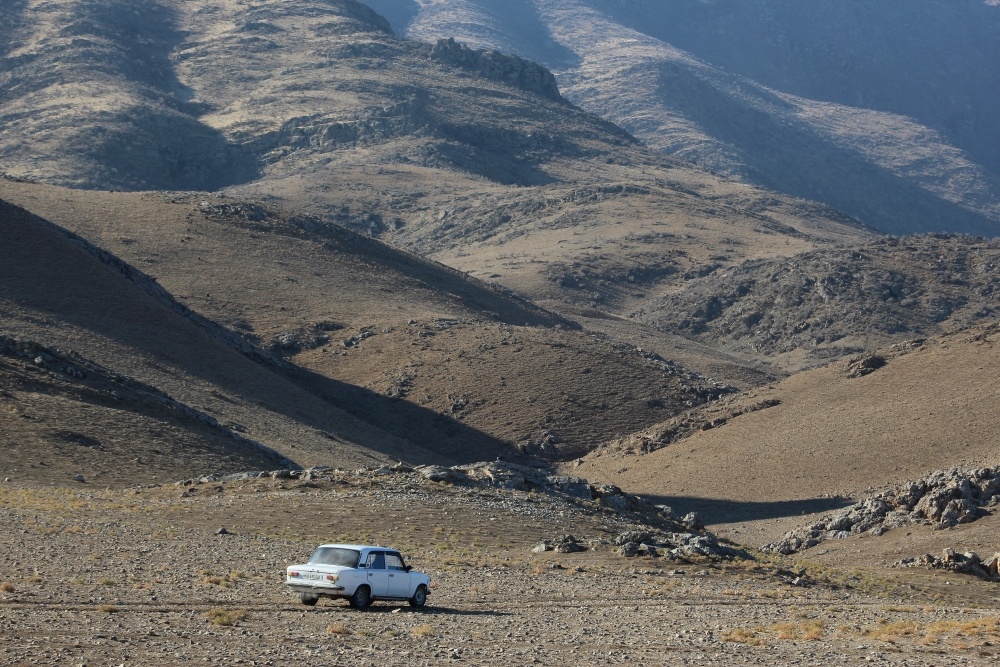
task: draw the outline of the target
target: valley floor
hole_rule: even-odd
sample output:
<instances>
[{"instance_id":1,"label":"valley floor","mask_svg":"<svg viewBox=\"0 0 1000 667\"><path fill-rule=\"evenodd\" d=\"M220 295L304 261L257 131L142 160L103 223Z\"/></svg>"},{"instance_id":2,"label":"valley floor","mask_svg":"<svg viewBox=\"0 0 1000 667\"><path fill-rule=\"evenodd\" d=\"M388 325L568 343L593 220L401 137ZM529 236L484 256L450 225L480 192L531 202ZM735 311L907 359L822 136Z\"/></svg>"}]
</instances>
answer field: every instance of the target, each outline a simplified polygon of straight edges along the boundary
<instances>
[{"instance_id":1,"label":"valley floor","mask_svg":"<svg viewBox=\"0 0 1000 667\"><path fill-rule=\"evenodd\" d=\"M915 573L907 580L874 570L850 570L770 560L717 563L674 562L661 558L625 558L614 552L613 537L633 524L607 511L586 509L543 494L465 488L433 483L405 484L348 476L331 484L275 480L107 491L0 486L0 518L8 535L0 544L0 664L245 664L432 665L703 664L834 665L881 664L914 665L994 664L1000 654L1000 628L995 585L956 575ZM282 585L285 566L306 559L318 542L349 539L388 543L403 549L417 569L433 575L432 596L423 610L383 602L362 613L326 599L314 608L303 607ZM579 554L531 553L534 544L570 532L595 547Z\"/></svg>"}]
</instances>

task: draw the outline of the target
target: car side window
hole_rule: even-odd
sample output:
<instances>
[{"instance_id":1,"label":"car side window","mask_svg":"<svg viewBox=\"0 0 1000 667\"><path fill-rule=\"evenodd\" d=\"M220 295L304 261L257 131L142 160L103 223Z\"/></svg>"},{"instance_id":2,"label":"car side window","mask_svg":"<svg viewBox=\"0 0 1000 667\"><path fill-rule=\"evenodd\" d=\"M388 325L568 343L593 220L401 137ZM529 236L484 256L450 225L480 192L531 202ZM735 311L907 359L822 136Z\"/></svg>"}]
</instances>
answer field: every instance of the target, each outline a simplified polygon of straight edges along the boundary
<instances>
[{"instance_id":1,"label":"car side window","mask_svg":"<svg viewBox=\"0 0 1000 667\"><path fill-rule=\"evenodd\" d=\"M368 569L373 569L384 570L386 566L385 554L380 552L375 553L370 553L368 558L367 565Z\"/></svg>"},{"instance_id":2,"label":"car side window","mask_svg":"<svg viewBox=\"0 0 1000 667\"><path fill-rule=\"evenodd\" d=\"M385 556L385 560L387 569L392 570L401 571L405 569L401 558L398 554L388 553Z\"/></svg>"}]
</instances>

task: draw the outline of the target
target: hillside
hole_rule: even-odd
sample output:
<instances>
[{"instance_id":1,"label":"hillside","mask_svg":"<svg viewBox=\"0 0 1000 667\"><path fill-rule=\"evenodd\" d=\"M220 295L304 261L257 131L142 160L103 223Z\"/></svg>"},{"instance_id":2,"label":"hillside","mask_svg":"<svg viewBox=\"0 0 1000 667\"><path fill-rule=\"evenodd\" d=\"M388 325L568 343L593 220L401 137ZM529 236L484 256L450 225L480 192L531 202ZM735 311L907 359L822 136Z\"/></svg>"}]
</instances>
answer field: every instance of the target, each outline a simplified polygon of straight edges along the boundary
<instances>
[{"instance_id":1,"label":"hillside","mask_svg":"<svg viewBox=\"0 0 1000 667\"><path fill-rule=\"evenodd\" d=\"M396 32L428 42L449 36L473 46L515 53L551 67L567 99L623 127L656 150L777 191L822 202L889 234L945 231L995 235L1000 216L1000 134L993 119L1000 111L998 86L1000 55L994 36L1000 26L1000 6L984 0L868 3L860 0L835 0L818 8L787 0L701 2L646 0L625 3L602 0L544 0L534 3L496 3L480 0L415 3L398 0L371 0L370 4L389 18Z\"/></svg>"},{"instance_id":2,"label":"hillside","mask_svg":"<svg viewBox=\"0 0 1000 667\"><path fill-rule=\"evenodd\" d=\"M589 308L591 300L616 313L673 274L688 271L711 255L727 254L734 260L798 253L831 243L854 242L870 236L856 221L822 206L725 180L650 151L623 130L570 105L556 93L551 73L532 62L494 52L476 52L450 42L428 44L395 38L383 20L356 2L305 0L243 4L231 0L193 3L148 0L151 14L115 4L62 0L22 11L16 18L22 25L3 60L0 157L10 176L86 189L143 190L211 190L223 187L237 197L275 201L417 251L555 307L564 300ZM593 280L562 281L577 265L593 265Z\"/></svg>"},{"instance_id":3,"label":"hillside","mask_svg":"<svg viewBox=\"0 0 1000 667\"><path fill-rule=\"evenodd\" d=\"M458 462L521 453L561 459L574 457L604 443L734 389L658 356L589 331L493 286L323 221L269 205L207 195L85 192L9 181L0 183L0 193L116 253L133 266L145 268L184 307L240 336L238 340L293 364L280 374L323 404L309 419L319 419L334 406L376 429L366 437L329 423L316 435L334 434L410 462ZM312 443L307 463L330 463ZM393 449L379 442L377 433L390 433ZM291 456L270 434L265 441ZM141 223L156 219L155 228Z\"/></svg>"},{"instance_id":4,"label":"hillside","mask_svg":"<svg viewBox=\"0 0 1000 667\"><path fill-rule=\"evenodd\" d=\"M508 443L430 410L313 373L280 360L288 345L281 341L270 350L183 305L152 278L114 256L23 210L4 203L2 220L10 242L3 246L4 396L10 410L3 427L5 447L10 451L4 467L18 479L67 481L77 473L110 485L249 468L272 467L286 458L298 466L321 462L352 466L402 460L446 462L491 456L510 450ZM43 280L38 280L38 265L53 267ZM134 241L118 236L117 244L128 246ZM313 327L313 336L326 330Z\"/></svg>"},{"instance_id":5,"label":"hillside","mask_svg":"<svg viewBox=\"0 0 1000 667\"><path fill-rule=\"evenodd\" d=\"M731 268L719 267L685 284L683 288L632 316L662 330L680 333L749 358L765 358L788 370L883 347L902 340L927 336L996 320L1000 311L997 289L999 260L997 243L979 238L935 236L880 239L866 246L814 251L778 260L756 260Z\"/></svg>"},{"instance_id":6,"label":"hillside","mask_svg":"<svg viewBox=\"0 0 1000 667\"><path fill-rule=\"evenodd\" d=\"M790 521L796 526L807 522L799 516L842 506L842 498L861 498L869 488L915 480L933 471L963 465L973 467L1000 463L994 443L996 389L992 378L1000 367L997 326L992 324L879 351L877 363L867 362L860 375L845 361L794 375L783 381L702 409L635 435L569 466L576 474L615 484L682 509L698 509L715 525L760 521L763 527L741 526L735 538L748 543L777 539Z\"/></svg>"}]
</instances>

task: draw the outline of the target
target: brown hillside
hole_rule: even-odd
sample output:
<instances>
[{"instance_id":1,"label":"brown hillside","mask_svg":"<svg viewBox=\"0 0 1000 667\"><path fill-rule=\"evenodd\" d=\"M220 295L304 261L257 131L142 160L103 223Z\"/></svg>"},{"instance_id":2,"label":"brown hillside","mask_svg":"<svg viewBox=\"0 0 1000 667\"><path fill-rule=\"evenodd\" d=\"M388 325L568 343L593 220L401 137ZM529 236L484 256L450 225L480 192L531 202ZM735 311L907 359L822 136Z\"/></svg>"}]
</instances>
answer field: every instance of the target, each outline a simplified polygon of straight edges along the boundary
<instances>
[{"instance_id":1,"label":"brown hillside","mask_svg":"<svg viewBox=\"0 0 1000 667\"><path fill-rule=\"evenodd\" d=\"M509 444L530 453L561 458L577 456L604 442L657 422L730 390L623 342L574 330L576 325L540 309L502 290L332 225L271 206L224 197L75 191L7 181L0 184L7 195L117 253L135 266L146 267L178 300L209 320L224 323L250 340L298 364L291 376L299 386L362 419L452 462L496 457ZM399 452L400 458L413 461L434 460L428 454Z\"/></svg>"},{"instance_id":2,"label":"brown hillside","mask_svg":"<svg viewBox=\"0 0 1000 667\"><path fill-rule=\"evenodd\" d=\"M642 435L587 457L571 469L582 475L615 483L634 492L657 497L679 509L700 509L711 523L722 524L786 517L827 509L837 504L834 496L859 497L869 488L918 478L935 470L960 465L996 465L1000 460L996 440L996 376L1000 368L1000 331L993 327L971 329L886 351L887 365L863 377L849 377L844 362L795 375L775 385L741 396L725 409L715 406L692 415L692 435L661 445L677 423L647 430L644 455ZM705 431L703 425L722 417L724 421ZM734 413L756 406L757 410L733 417ZM781 403L772 407L760 406L767 401Z\"/></svg>"},{"instance_id":3,"label":"brown hillside","mask_svg":"<svg viewBox=\"0 0 1000 667\"><path fill-rule=\"evenodd\" d=\"M553 92L551 75L533 63L495 53L476 53L450 43L430 45L392 36L384 20L355 2L300 0L258 2L149 0L138 13L127 2L91 3L56 0L40 11L24 9L10 19L24 25L8 48L8 69L0 72L6 115L0 115L0 154L6 171L15 176L84 188L211 190L224 187L241 198L270 198L370 234L514 290L573 317L585 308L621 316L674 289L688 273L696 275L708 264L728 265L750 258L784 256L838 243L855 243L871 236L853 221L827 208L728 181L649 151L624 131L566 103Z\"/></svg>"},{"instance_id":4,"label":"brown hillside","mask_svg":"<svg viewBox=\"0 0 1000 667\"><path fill-rule=\"evenodd\" d=\"M276 466L276 457L259 455L254 440L303 466L320 461L332 464L357 465L399 458L421 460L478 458L504 450L503 442L426 411L269 361L262 350L251 358L233 342L242 340L182 306L136 270L24 210L3 203L5 238L1 268L3 311L5 400L13 401L4 428L10 466L29 478L66 479L75 471L114 484L212 472ZM79 470L62 443L68 439L108 454L90 470ZM408 434L397 422L437 424ZM154 450L177 454L161 464ZM70 365L83 371L82 380L64 369ZM237 456L236 445L253 451ZM183 454L185 443L194 443L194 450ZM349 415L347 409L365 413L360 418ZM434 438L432 450L419 445ZM24 461L31 470L27 472L16 464ZM191 432L174 439L178 430ZM368 410L357 410L363 400Z\"/></svg>"}]
</instances>

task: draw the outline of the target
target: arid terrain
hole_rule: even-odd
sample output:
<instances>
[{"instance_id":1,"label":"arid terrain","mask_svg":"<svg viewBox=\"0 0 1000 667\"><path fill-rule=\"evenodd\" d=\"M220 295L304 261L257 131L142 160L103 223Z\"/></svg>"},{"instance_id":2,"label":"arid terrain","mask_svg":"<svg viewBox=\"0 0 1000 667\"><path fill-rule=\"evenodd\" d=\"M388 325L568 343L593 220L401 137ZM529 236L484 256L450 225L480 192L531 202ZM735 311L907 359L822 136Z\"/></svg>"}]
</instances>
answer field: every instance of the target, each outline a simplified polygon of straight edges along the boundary
<instances>
[{"instance_id":1,"label":"arid terrain","mask_svg":"<svg viewBox=\"0 0 1000 667\"><path fill-rule=\"evenodd\" d=\"M0 664L550 664L994 664L1000 644L998 402L1000 282L989 127L989 95L971 96L968 110L857 101L803 85L804 71L772 72L768 63L797 47L776 41L748 51L743 71L709 44L710 24L760 30L756 9L771 8L793 45L816 26L789 3L760 0L718 18L723 2L686 8L693 29L682 36L646 3L552 0L511 3L279 0L16 0L0 9ZM385 543L402 549L435 582L427 609L382 603L363 613L327 599L310 609L282 588L283 569L329 541ZM972 3L940 23L942 44L954 44L971 14L982 18L970 41L995 18L996 3ZM830 25L853 25L844 3L830 3ZM957 49L976 81L993 70ZM880 69L855 80L858 92L878 88ZM887 32L893 13L885 10L864 34ZM820 44L802 59L830 72ZM923 26L942 6L930 2L912 21ZM661 91L681 91L665 111ZM949 112L967 120L941 129Z\"/></svg>"},{"instance_id":2,"label":"arid terrain","mask_svg":"<svg viewBox=\"0 0 1000 667\"><path fill-rule=\"evenodd\" d=\"M303 660L315 664L497 664L620 664L638 661L671 664L987 664L996 659L1000 625L996 590L966 576L908 570L884 571L853 567L855 550L834 567L815 562L803 565L780 558L729 561L618 555L612 542L622 530L642 528L642 516L624 517L552 495L413 481L411 476L334 473L334 482L262 480L108 491L3 485L0 502L8 532L0 578L0 660L9 665L43 660L49 664L174 664L195 661L274 665ZM414 566L432 575L432 594L425 610L381 602L361 613L335 600L304 608L281 584L285 566L305 559L317 543L340 538L389 542L405 550ZM591 548L578 554L532 553L533 545L569 532Z\"/></svg>"}]
</instances>

